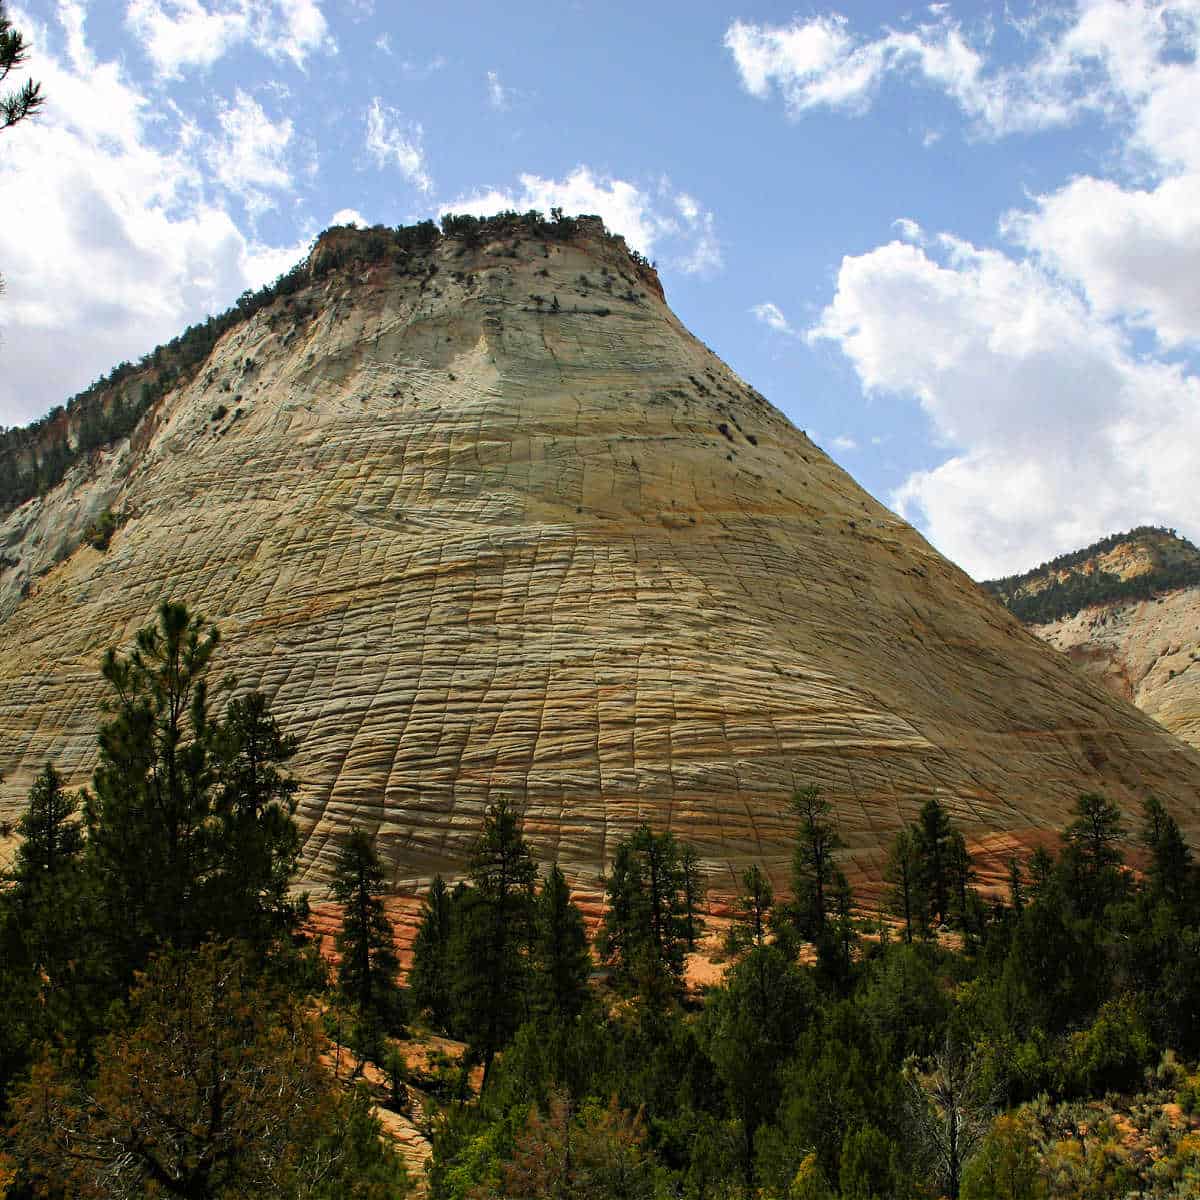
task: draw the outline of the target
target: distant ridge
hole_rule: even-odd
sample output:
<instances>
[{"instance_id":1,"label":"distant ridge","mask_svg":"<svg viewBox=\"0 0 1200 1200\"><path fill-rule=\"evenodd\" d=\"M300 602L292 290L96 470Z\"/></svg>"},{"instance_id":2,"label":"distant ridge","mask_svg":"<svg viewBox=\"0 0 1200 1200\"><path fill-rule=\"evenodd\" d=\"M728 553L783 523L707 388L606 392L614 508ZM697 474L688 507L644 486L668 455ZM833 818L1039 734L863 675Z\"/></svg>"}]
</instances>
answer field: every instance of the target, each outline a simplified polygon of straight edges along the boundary
<instances>
[{"instance_id":1,"label":"distant ridge","mask_svg":"<svg viewBox=\"0 0 1200 1200\"><path fill-rule=\"evenodd\" d=\"M1200 585L1200 549L1170 528L1141 525L1124 533L1115 533L1080 550L1063 554L1027 572L981 583L983 588L1001 600L1024 624L1041 624L1063 620L1090 606L1148 599L1172 590Z\"/></svg>"}]
</instances>

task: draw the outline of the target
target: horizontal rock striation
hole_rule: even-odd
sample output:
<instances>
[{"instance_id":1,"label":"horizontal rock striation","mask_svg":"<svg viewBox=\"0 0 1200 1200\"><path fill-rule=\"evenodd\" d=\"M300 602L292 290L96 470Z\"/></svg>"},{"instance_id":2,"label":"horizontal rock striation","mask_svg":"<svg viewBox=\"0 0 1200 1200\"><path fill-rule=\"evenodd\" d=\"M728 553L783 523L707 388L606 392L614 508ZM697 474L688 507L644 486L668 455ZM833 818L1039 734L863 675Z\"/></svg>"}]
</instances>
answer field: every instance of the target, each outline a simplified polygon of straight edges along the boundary
<instances>
[{"instance_id":1,"label":"horizontal rock striation","mask_svg":"<svg viewBox=\"0 0 1200 1200\"><path fill-rule=\"evenodd\" d=\"M128 641L164 596L185 600L221 626L220 668L268 694L283 725L298 737L305 885L321 885L339 836L355 822L371 829L399 892L461 867L486 805L504 795L519 805L537 856L560 861L582 891L594 891L618 840L644 819L696 843L717 890L754 860L785 878L793 830L786 807L793 788L815 782L834 800L852 878L875 878L889 836L929 795L943 799L971 837L1033 840L1062 823L1080 790L1102 790L1127 806L1153 790L1193 839L1200 833L1200 757L1051 651L853 480L681 326L663 301L652 274L593 222L565 241L513 233L472 244L448 237L421 254L370 263L354 259L354 234L339 232L342 266L226 333L194 379L158 401L133 438L74 470L56 490L15 510L0 525L0 550L15 563L0 578L0 817L16 814L35 771L48 759L79 785L93 768L102 650ZM123 517L105 552L80 541L85 524L106 507Z\"/></svg>"}]
</instances>

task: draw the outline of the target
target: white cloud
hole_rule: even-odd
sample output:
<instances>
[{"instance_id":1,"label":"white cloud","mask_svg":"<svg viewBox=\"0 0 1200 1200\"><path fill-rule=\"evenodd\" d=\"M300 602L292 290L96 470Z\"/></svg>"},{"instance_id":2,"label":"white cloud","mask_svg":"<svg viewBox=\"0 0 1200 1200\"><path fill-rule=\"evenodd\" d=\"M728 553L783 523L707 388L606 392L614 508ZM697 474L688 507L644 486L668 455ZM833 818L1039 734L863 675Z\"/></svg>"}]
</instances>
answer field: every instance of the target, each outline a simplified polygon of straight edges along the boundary
<instances>
[{"instance_id":1,"label":"white cloud","mask_svg":"<svg viewBox=\"0 0 1200 1200\"><path fill-rule=\"evenodd\" d=\"M273 59L287 59L301 69L310 55L320 48L336 53L336 48L317 0L218 0L210 5L197 0L128 0L125 21L162 78L178 78L186 67L208 68L237 44L247 43Z\"/></svg>"},{"instance_id":2,"label":"white cloud","mask_svg":"<svg viewBox=\"0 0 1200 1200\"><path fill-rule=\"evenodd\" d=\"M1177 366L1149 361L1134 354L1121 331L1097 316L1080 296L1033 264L943 236L931 252L898 241L841 262L835 296L809 337L835 341L850 360L867 392L916 398L950 457L940 466L913 474L891 498L903 515L920 523L938 547L978 577L1007 574L1121 528L1145 522L1200 528L1200 496L1194 486L1194 447L1200 438L1200 382Z\"/></svg>"},{"instance_id":3,"label":"white cloud","mask_svg":"<svg viewBox=\"0 0 1200 1200\"><path fill-rule=\"evenodd\" d=\"M405 59L401 64L401 69L405 76L414 80L425 80L446 66L448 61L443 55L437 55L423 62Z\"/></svg>"},{"instance_id":4,"label":"white cloud","mask_svg":"<svg viewBox=\"0 0 1200 1200\"><path fill-rule=\"evenodd\" d=\"M1200 172L1166 179L1152 190L1125 189L1112 182L1083 176L1051 194L1039 197L1034 211L1010 214L1005 225L1009 233L1055 271L1078 283L1097 312L1106 317L1122 317L1152 330L1162 345L1172 347L1200 340Z\"/></svg>"},{"instance_id":5,"label":"white cloud","mask_svg":"<svg viewBox=\"0 0 1200 1200\"><path fill-rule=\"evenodd\" d=\"M266 195L266 190L283 190L292 184L286 161L286 152L292 137L292 122L286 118L276 123L271 122L260 105L238 88L233 104L219 103L216 111L223 135L211 144L207 155L214 178L224 187L242 198L252 215L274 206L274 202Z\"/></svg>"},{"instance_id":6,"label":"white cloud","mask_svg":"<svg viewBox=\"0 0 1200 1200\"><path fill-rule=\"evenodd\" d=\"M690 194L682 192L675 196L675 206L692 246L675 264L680 270L690 274L710 274L720 270L723 265L722 251L715 230L715 218L711 211L703 209Z\"/></svg>"},{"instance_id":7,"label":"white cloud","mask_svg":"<svg viewBox=\"0 0 1200 1200\"><path fill-rule=\"evenodd\" d=\"M367 113L365 146L370 155L380 169L393 165L415 186L423 192L429 192L433 185L426 166L422 144L423 130L419 123L404 123L401 114L396 110L382 104L380 97L374 97Z\"/></svg>"},{"instance_id":8,"label":"white cloud","mask_svg":"<svg viewBox=\"0 0 1200 1200\"><path fill-rule=\"evenodd\" d=\"M512 90L503 86L496 71L490 69L486 74L489 105L494 109L501 111L506 109L511 105Z\"/></svg>"},{"instance_id":9,"label":"white cloud","mask_svg":"<svg viewBox=\"0 0 1200 1200\"><path fill-rule=\"evenodd\" d=\"M903 240L916 244L921 244L924 240L923 230L917 221L904 217L895 219L892 224Z\"/></svg>"},{"instance_id":10,"label":"white cloud","mask_svg":"<svg viewBox=\"0 0 1200 1200\"><path fill-rule=\"evenodd\" d=\"M789 336L795 336L796 332L777 305L771 302L764 302L753 306L749 311L760 321L776 332Z\"/></svg>"},{"instance_id":11,"label":"white cloud","mask_svg":"<svg viewBox=\"0 0 1200 1200\"><path fill-rule=\"evenodd\" d=\"M661 180L657 191L668 206L664 209L652 193L628 181L595 175L588 166L579 166L562 180L548 179L529 173L519 175L519 189L488 188L458 198L439 207L439 213L453 212L489 216L506 209L521 211L536 209L546 213L557 207L572 215L599 214L610 231L622 235L633 249L651 257L660 246L666 250L670 266L686 273L710 273L721 266L721 255L713 215L685 192L671 193L669 180Z\"/></svg>"},{"instance_id":12,"label":"white cloud","mask_svg":"<svg viewBox=\"0 0 1200 1200\"><path fill-rule=\"evenodd\" d=\"M176 335L187 324L230 304L242 290L267 281L301 256L307 243L279 248L254 243L241 233L224 209L207 199L203 141L194 129L137 89L116 61L96 61L83 36L83 6L69 4L61 11L65 46L55 54L51 31L22 15L20 25L38 48L36 74L55 101L36 121L24 124L7 136L0 171L0 255L8 289L2 306L4 371L0 376L0 424L18 423L36 417L127 357L132 359Z\"/></svg>"},{"instance_id":13,"label":"white cloud","mask_svg":"<svg viewBox=\"0 0 1200 1200\"><path fill-rule=\"evenodd\" d=\"M364 229L368 227L368 223L362 215L357 210L350 208L343 208L333 214L329 222L329 227L349 225Z\"/></svg>"},{"instance_id":14,"label":"white cloud","mask_svg":"<svg viewBox=\"0 0 1200 1200\"><path fill-rule=\"evenodd\" d=\"M861 113L869 109L884 78L891 75L912 77L941 90L955 102L981 133L993 135L1064 125L1088 109L1105 107L1109 96L1094 88L1100 37L1056 38L1053 32L1038 40L1029 61L1008 67L989 67L985 55L989 38L980 37L978 46L946 9L935 5L929 11L932 19L908 29L885 29L873 38L853 31L846 17L834 12L776 27L734 20L723 37L746 91L763 100L777 91L793 119L819 107ZM1096 0L1089 8L1116 7L1127 0Z\"/></svg>"},{"instance_id":15,"label":"white cloud","mask_svg":"<svg viewBox=\"0 0 1200 1200\"><path fill-rule=\"evenodd\" d=\"M854 451L858 449L858 443L853 437L843 434L834 437L831 444L835 448L844 451Z\"/></svg>"},{"instance_id":16,"label":"white cloud","mask_svg":"<svg viewBox=\"0 0 1200 1200\"><path fill-rule=\"evenodd\" d=\"M376 40L374 44L380 51L390 56L393 54L391 46L389 34L384 31Z\"/></svg>"}]
</instances>

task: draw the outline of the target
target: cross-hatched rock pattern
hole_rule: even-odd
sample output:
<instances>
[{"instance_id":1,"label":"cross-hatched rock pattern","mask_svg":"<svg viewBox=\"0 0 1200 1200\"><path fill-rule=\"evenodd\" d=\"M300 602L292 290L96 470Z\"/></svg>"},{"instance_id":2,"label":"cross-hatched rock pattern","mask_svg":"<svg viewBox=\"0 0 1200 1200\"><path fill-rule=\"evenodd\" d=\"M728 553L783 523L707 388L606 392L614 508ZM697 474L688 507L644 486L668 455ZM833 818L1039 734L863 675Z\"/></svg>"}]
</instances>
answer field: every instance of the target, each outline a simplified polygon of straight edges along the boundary
<instances>
[{"instance_id":1,"label":"cross-hatched rock pattern","mask_svg":"<svg viewBox=\"0 0 1200 1200\"><path fill-rule=\"evenodd\" d=\"M518 805L537 857L560 862L582 892L594 891L618 840L645 819L695 843L718 891L753 861L784 880L794 832L786 804L795 787L817 783L834 803L851 878L877 877L886 841L929 795L940 797L971 836L1037 837L1062 823L1080 790L1103 790L1126 806L1153 790L1193 837L1200 832L1200 757L1131 707L1082 677L878 502L679 324L644 267L592 226L567 243L515 237L473 248L445 239L419 263L349 264L228 332L194 380L161 400L134 437L4 519L0 548L15 563L0 579L0 817L16 814L35 771L48 759L79 785L93 769L103 649L128 642L162 597L182 598L221 627L220 669L267 693L284 727L298 737L305 886L320 888L339 836L355 823L371 830L399 892L462 869L486 805L505 795ZM105 553L79 541L88 519L107 506L126 518Z\"/></svg>"},{"instance_id":2,"label":"cross-hatched rock pattern","mask_svg":"<svg viewBox=\"0 0 1200 1200\"><path fill-rule=\"evenodd\" d=\"M1090 607L1062 620L1030 627L1036 634L1068 655L1077 667L1116 694L1127 699L1193 747L1200 747L1200 587L1181 588L1151 599L1108 603Z\"/></svg>"}]
</instances>

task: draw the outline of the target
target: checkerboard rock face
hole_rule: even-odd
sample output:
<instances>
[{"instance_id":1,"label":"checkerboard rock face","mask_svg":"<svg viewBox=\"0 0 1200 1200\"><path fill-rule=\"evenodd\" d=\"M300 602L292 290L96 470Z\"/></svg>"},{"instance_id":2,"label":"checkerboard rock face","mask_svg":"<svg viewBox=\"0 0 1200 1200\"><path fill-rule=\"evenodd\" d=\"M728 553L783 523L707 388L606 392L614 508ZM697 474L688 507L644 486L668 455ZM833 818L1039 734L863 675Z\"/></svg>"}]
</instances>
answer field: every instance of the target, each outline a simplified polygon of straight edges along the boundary
<instances>
[{"instance_id":1,"label":"checkerboard rock face","mask_svg":"<svg viewBox=\"0 0 1200 1200\"><path fill-rule=\"evenodd\" d=\"M583 892L594 891L618 841L645 819L696 844L718 892L756 860L784 879L793 835L786 804L795 787L816 783L834 803L851 878L876 879L887 840L927 797L938 796L977 844L1026 844L1063 822L1081 790L1102 790L1128 808L1149 791L1164 799L1193 839L1200 830L1200 757L1033 637L694 338L670 312L651 272L590 223L569 243L514 238L472 249L443 240L418 268L353 262L355 233L337 233L349 263L227 333L191 382L163 398L134 435L0 522L0 550L18 563L0 576L0 817L16 815L35 771L48 759L79 785L94 767L102 650L127 643L164 597L185 600L222 629L218 669L266 692L283 726L298 737L304 886L320 890L339 836L356 823L372 831L398 892L461 869L486 806L503 796L518 805L537 857L560 862ZM127 518L103 554L81 541L86 522L107 506Z\"/></svg>"}]
</instances>

